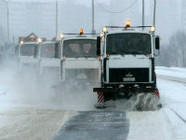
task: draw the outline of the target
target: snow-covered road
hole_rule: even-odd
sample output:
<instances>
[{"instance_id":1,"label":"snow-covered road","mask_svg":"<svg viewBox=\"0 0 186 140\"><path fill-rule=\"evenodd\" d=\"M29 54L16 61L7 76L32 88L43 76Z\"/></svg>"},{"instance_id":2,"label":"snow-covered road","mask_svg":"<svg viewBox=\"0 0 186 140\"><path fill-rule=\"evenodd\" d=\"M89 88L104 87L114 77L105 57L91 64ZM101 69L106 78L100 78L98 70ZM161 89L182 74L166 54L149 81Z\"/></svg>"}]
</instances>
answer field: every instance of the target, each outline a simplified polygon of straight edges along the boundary
<instances>
[{"instance_id":1,"label":"snow-covered road","mask_svg":"<svg viewBox=\"0 0 186 140\"><path fill-rule=\"evenodd\" d=\"M46 88L46 85L41 85L34 81L23 81L15 80L15 73L7 71L2 71L0 74L1 78L0 83L0 140L23 140L27 139L32 140L49 140L54 138L56 140L60 139L71 140L82 140L86 139L93 140L99 138L99 140L109 140L109 135L111 140L115 137L115 140L155 140L159 139L164 140L186 140L186 125L172 110L176 111L182 118L186 120L186 69L182 68L175 68L157 67L156 71L158 79L157 80L161 96L161 101L163 104L163 108L157 111L139 112L119 110L106 111L101 113L93 108L93 104L96 100L96 96L88 93L88 91L81 94L81 98L77 93L68 93L68 95L59 96L54 93L54 88ZM102 135L98 135L97 130L104 133ZM34 91L39 88L39 92ZM79 136L71 135L72 133ZM99 129L95 127L99 125ZM111 117L115 114L116 117ZM65 98L60 100L59 98ZM68 137L69 135L74 137ZM102 131L107 130L109 131Z\"/></svg>"},{"instance_id":2,"label":"snow-covered road","mask_svg":"<svg viewBox=\"0 0 186 140\"><path fill-rule=\"evenodd\" d=\"M18 108L20 109L16 109L3 112L0 113L0 139L3 140L51 140L56 134L60 128L60 127L75 113L71 111L53 110L26 108Z\"/></svg>"},{"instance_id":3,"label":"snow-covered road","mask_svg":"<svg viewBox=\"0 0 186 140\"><path fill-rule=\"evenodd\" d=\"M185 140L186 138L186 123L183 122L171 109L175 110L182 117L186 120L186 84L181 82L180 81L180 77L172 79L173 78L171 74L167 75L169 71L168 69L163 72L160 68L157 69L158 79L158 86L160 91L161 97L161 102L163 103L163 107L161 110L153 112L128 112L128 118L130 118L130 129L129 133L128 140L155 140L159 139L164 140ZM159 71L162 71L161 75L159 75ZM165 75L162 74L165 73Z\"/></svg>"}]
</instances>

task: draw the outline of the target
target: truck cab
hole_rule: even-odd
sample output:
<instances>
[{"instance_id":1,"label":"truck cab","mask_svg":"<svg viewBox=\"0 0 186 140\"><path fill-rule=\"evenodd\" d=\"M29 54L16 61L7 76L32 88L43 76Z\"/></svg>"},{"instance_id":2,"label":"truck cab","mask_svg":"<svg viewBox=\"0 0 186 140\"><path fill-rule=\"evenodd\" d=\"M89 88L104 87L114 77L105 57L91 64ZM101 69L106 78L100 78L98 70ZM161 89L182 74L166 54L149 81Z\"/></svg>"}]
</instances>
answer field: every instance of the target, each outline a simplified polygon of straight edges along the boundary
<instances>
[{"instance_id":1,"label":"truck cab","mask_svg":"<svg viewBox=\"0 0 186 140\"><path fill-rule=\"evenodd\" d=\"M39 60L38 57L38 44L39 46L38 42L24 42L22 40L18 46L18 50L17 55L18 59L19 71L23 71L24 68L27 67L35 69L37 69Z\"/></svg>"},{"instance_id":2,"label":"truck cab","mask_svg":"<svg viewBox=\"0 0 186 140\"><path fill-rule=\"evenodd\" d=\"M40 75L45 74L43 73L51 72L57 74L59 78L60 70L61 53L61 44L57 41L43 41L39 46L39 69Z\"/></svg>"},{"instance_id":3,"label":"truck cab","mask_svg":"<svg viewBox=\"0 0 186 140\"><path fill-rule=\"evenodd\" d=\"M155 49L159 50L159 37L154 35L154 27L147 26L141 27L142 26L134 27L127 27L109 26L103 28L103 34L97 37L97 55L99 55L101 59L101 66L100 87L94 88L93 91L98 93L98 103L102 103L109 100L125 98L131 96L131 94L148 93L155 93L159 98L159 93L156 86L155 61ZM143 28L151 28L148 31Z\"/></svg>"},{"instance_id":4,"label":"truck cab","mask_svg":"<svg viewBox=\"0 0 186 140\"><path fill-rule=\"evenodd\" d=\"M38 70L38 66L39 62L38 55L39 47L38 49L39 44L38 40L40 40L37 36L36 34L32 33L27 36L25 37L19 37L19 43L20 44L16 45L15 52L18 63L18 68L20 72L25 71L34 71L32 70L36 71Z\"/></svg>"},{"instance_id":5,"label":"truck cab","mask_svg":"<svg viewBox=\"0 0 186 140\"><path fill-rule=\"evenodd\" d=\"M100 62L96 54L96 37L95 35L75 34L69 34L71 35L66 34L66 35L62 40L62 56L63 58L61 62L61 80L65 83L69 83L72 85L88 85L97 83L100 72Z\"/></svg>"},{"instance_id":6,"label":"truck cab","mask_svg":"<svg viewBox=\"0 0 186 140\"><path fill-rule=\"evenodd\" d=\"M154 60L152 35L148 33L140 32L122 32L118 33L110 33L106 35L106 43L105 48L103 47L104 54L103 57L103 65L102 65L104 70L103 81L102 81L105 86L125 84L123 85L128 86L126 85L131 86L137 85L141 87L151 86L155 86Z\"/></svg>"}]
</instances>

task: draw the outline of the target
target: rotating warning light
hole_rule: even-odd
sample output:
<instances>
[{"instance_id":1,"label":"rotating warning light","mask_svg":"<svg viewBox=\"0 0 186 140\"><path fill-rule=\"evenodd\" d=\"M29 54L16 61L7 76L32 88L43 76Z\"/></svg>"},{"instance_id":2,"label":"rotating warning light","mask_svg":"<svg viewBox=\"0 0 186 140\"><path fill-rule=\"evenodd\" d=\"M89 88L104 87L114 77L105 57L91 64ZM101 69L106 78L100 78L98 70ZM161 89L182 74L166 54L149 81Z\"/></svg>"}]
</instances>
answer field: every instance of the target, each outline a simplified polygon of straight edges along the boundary
<instances>
[{"instance_id":1,"label":"rotating warning light","mask_svg":"<svg viewBox=\"0 0 186 140\"><path fill-rule=\"evenodd\" d=\"M82 35L84 31L83 30L81 27L80 31L80 35Z\"/></svg>"},{"instance_id":2,"label":"rotating warning light","mask_svg":"<svg viewBox=\"0 0 186 140\"><path fill-rule=\"evenodd\" d=\"M126 28L131 26L130 25L130 23L131 25L130 20L127 20L126 23Z\"/></svg>"},{"instance_id":3,"label":"rotating warning light","mask_svg":"<svg viewBox=\"0 0 186 140\"><path fill-rule=\"evenodd\" d=\"M34 36L33 38L32 36L31 41L35 41Z\"/></svg>"}]
</instances>

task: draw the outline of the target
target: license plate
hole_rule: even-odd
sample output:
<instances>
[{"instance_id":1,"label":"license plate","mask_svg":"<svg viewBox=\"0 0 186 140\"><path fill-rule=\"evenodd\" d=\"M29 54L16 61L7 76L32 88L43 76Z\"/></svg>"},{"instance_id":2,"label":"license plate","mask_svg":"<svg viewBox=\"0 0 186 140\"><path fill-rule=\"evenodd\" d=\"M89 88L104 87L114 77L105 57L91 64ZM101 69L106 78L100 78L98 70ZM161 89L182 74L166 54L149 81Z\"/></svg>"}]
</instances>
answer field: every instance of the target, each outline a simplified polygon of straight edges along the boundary
<instances>
[{"instance_id":1,"label":"license plate","mask_svg":"<svg viewBox=\"0 0 186 140\"><path fill-rule=\"evenodd\" d=\"M134 82L135 81L135 77L124 77L123 80L125 82Z\"/></svg>"},{"instance_id":2,"label":"license plate","mask_svg":"<svg viewBox=\"0 0 186 140\"><path fill-rule=\"evenodd\" d=\"M77 79L87 79L87 76L84 74L79 74L78 76L77 74Z\"/></svg>"}]
</instances>

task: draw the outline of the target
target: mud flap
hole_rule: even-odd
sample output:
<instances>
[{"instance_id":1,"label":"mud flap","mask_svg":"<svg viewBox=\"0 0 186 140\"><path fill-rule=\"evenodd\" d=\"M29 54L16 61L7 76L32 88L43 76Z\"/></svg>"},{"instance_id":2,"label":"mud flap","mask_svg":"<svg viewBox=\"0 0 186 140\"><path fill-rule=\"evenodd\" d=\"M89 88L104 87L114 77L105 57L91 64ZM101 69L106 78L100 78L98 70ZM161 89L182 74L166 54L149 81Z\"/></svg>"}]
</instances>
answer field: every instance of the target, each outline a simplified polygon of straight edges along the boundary
<instances>
[{"instance_id":1,"label":"mud flap","mask_svg":"<svg viewBox=\"0 0 186 140\"><path fill-rule=\"evenodd\" d=\"M156 88L154 92L154 93L160 100L160 94L158 89ZM159 102L157 105L157 106L159 109L163 107L163 105Z\"/></svg>"},{"instance_id":2,"label":"mud flap","mask_svg":"<svg viewBox=\"0 0 186 140\"><path fill-rule=\"evenodd\" d=\"M156 96L160 99L160 94L158 89L156 89L155 92L154 92Z\"/></svg>"},{"instance_id":3,"label":"mud flap","mask_svg":"<svg viewBox=\"0 0 186 140\"><path fill-rule=\"evenodd\" d=\"M102 92L97 92L97 97L98 95L97 102L94 106L96 106L94 107L98 109L102 109L106 108L106 106L104 100L104 93Z\"/></svg>"}]
</instances>

